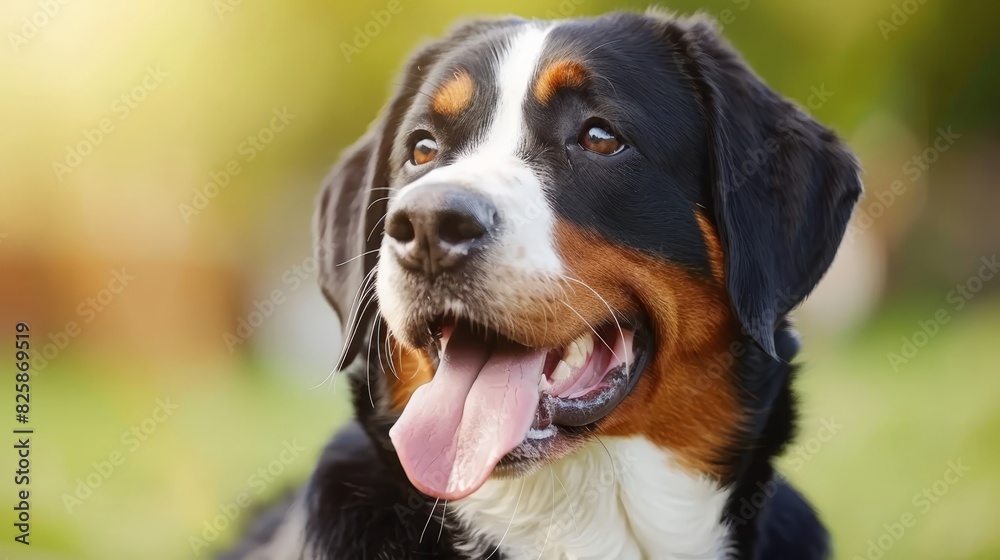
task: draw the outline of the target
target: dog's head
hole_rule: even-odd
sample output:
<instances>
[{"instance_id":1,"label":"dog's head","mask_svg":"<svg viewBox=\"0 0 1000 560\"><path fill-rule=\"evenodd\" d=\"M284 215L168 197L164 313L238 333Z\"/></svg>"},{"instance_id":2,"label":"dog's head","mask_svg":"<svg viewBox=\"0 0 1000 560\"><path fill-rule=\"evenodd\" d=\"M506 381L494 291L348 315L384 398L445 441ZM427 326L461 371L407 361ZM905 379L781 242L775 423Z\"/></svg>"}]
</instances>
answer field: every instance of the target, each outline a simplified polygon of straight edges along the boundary
<instances>
[{"instance_id":1,"label":"dog's head","mask_svg":"<svg viewBox=\"0 0 1000 560\"><path fill-rule=\"evenodd\" d=\"M832 133L767 87L702 19L678 20L650 12L554 22L507 20L466 24L414 55L382 116L335 168L320 197L318 223L324 292L344 321L347 360L363 353L399 378L388 377L393 406L402 413L390 434L404 469L420 491L453 500L472 493L493 473L515 475L566 455L595 435L639 435L671 451L690 467L713 476L749 415L737 371L713 366L745 337L776 360L775 331L783 317L808 294L829 266L861 189L855 160Z\"/></svg>"}]
</instances>

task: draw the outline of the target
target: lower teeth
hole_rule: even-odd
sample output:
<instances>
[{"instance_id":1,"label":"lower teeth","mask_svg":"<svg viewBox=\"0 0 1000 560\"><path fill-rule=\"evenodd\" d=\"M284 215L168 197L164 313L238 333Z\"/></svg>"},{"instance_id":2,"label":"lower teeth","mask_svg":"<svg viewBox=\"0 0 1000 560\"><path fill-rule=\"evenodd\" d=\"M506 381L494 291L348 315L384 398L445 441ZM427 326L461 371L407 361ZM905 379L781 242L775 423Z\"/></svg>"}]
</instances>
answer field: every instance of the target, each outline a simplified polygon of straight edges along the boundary
<instances>
[{"instance_id":1,"label":"lower teeth","mask_svg":"<svg viewBox=\"0 0 1000 560\"><path fill-rule=\"evenodd\" d=\"M532 428L528 430L527 437L529 439L544 439L555 435L556 431L556 427L554 425L550 425L545 428L541 429Z\"/></svg>"}]
</instances>

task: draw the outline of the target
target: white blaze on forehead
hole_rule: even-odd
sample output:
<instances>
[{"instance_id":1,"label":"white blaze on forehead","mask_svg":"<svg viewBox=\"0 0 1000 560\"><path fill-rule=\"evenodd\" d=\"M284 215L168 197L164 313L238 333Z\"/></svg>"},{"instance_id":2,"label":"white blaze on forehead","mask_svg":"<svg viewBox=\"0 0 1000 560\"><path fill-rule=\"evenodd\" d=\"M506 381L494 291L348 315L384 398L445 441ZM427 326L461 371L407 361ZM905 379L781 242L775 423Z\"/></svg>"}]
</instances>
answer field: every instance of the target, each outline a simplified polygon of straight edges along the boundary
<instances>
[{"instance_id":1,"label":"white blaze on forehead","mask_svg":"<svg viewBox=\"0 0 1000 560\"><path fill-rule=\"evenodd\" d=\"M490 294L493 309L503 309L506 313L535 293L548 293L552 285L537 279L558 277L564 269L554 242L555 217L545 195L544 178L518 155L528 129L523 108L532 88L535 74L544 50L546 38L552 27L529 23L517 30L498 54L495 78L499 95L485 132L467 148L461 150L451 163L437 167L393 194L389 204L389 212L412 197L419 196L425 186L445 183L487 196L498 212L501 228L481 270L487 277L478 284L483 293ZM385 252L390 239L385 236L377 281L380 311L394 329L401 332L412 304L404 283L399 283L400 266ZM482 302L455 300L443 304L457 315L463 315L467 307L481 307ZM486 317L491 322L500 318Z\"/></svg>"},{"instance_id":2,"label":"white blaze on forehead","mask_svg":"<svg viewBox=\"0 0 1000 560\"><path fill-rule=\"evenodd\" d=\"M496 78L499 92L498 103L483 141L474 151L494 155L514 155L523 142L526 128L524 109L525 101L531 89L533 79L544 49L546 38L552 27L540 27L534 24L529 24L511 39L507 47L500 55Z\"/></svg>"}]
</instances>

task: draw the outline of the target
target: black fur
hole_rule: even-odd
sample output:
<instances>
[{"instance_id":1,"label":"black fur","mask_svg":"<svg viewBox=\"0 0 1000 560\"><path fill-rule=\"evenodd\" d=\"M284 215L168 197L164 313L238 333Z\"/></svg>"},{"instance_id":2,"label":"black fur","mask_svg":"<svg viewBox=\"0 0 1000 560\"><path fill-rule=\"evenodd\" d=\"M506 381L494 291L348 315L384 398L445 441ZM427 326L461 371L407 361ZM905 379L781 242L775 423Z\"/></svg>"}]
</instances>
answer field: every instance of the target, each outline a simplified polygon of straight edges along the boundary
<instances>
[{"instance_id":1,"label":"black fur","mask_svg":"<svg viewBox=\"0 0 1000 560\"><path fill-rule=\"evenodd\" d=\"M722 519L733 528L734 559L817 560L829 557L829 537L809 504L776 473L771 463L794 436L796 412L791 386L799 344L785 316L812 290L832 260L861 189L855 160L832 133L765 86L704 19L676 20L658 15L615 14L601 18L566 22L550 36L545 61L584 53L592 73L606 78L587 85L586 92L560 91L544 105L531 99L525 107L531 129L522 156L561 187L547 194L557 214L614 242L681 265L707 278L711 270L695 212L702 212L719 230L725 256L727 290L734 313L744 329L730 350L747 420L741 439L728 452L730 496ZM446 39L426 45L410 60L397 93L373 127L344 157L331 174L320 196L317 220L323 291L347 328L346 357L354 391L357 419L333 438L303 494L309 519L305 532L306 558L482 558L498 544L476 541L475 531L442 520L441 508L415 490L403 472L387 434L396 419L385 402L388 374L375 362L356 359L369 343L378 306L364 309L354 297L378 258L373 254L338 265L380 245L387 187L415 180L399 169L412 130L430 126L441 132L439 142L451 151L469 141L486 125L499 92L491 86L490 55L522 21L508 20L462 25ZM426 111L428 94L460 66L480 77L471 108L461 118L435 116ZM572 148L581 122L595 113L614 125L630 148L612 159ZM263 524L241 550L250 550L274 533L275 522ZM418 173L450 162L444 155ZM549 147L567 145L567 153Z\"/></svg>"}]
</instances>

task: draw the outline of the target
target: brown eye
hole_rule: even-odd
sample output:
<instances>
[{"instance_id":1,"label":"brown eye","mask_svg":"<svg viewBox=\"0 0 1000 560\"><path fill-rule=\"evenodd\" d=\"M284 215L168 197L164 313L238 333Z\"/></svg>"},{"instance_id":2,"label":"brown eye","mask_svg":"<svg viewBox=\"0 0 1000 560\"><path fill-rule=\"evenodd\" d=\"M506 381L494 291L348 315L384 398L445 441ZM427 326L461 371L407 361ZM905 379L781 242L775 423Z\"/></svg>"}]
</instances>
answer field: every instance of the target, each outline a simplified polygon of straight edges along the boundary
<instances>
[{"instance_id":1,"label":"brown eye","mask_svg":"<svg viewBox=\"0 0 1000 560\"><path fill-rule=\"evenodd\" d=\"M586 150L605 155L612 155L619 152L624 146L614 135L601 125L585 125L579 139L579 144Z\"/></svg>"},{"instance_id":2,"label":"brown eye","mask_svg":"<svg viewBox=\"0 0 1000 560\"><path fill-rule=\"evenodd\" d=\"M414 165L422 165L434 160L438 152L438 147L436 141L432 138L427 137L417 141L413 149L411 161Z\"/></svg>"}]
</instances>

